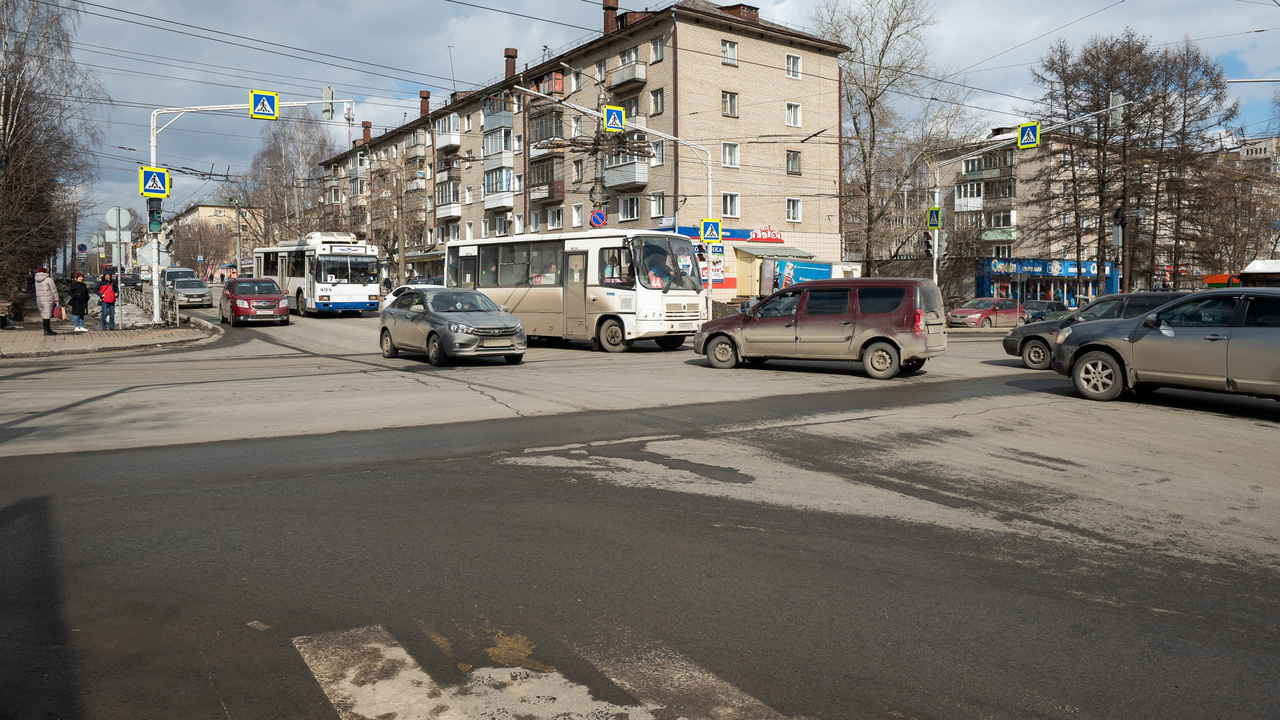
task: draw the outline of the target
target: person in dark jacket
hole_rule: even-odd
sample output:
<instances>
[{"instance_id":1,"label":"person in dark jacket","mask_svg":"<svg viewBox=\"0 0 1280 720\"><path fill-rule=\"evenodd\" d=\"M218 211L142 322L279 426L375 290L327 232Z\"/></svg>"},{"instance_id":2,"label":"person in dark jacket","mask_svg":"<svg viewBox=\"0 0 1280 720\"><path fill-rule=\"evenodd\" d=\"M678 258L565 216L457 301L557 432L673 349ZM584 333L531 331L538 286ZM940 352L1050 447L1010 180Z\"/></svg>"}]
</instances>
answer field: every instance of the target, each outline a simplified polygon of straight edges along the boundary
<instances>
[{"instance_id":1,"label":"person in dark jacket","mask_svg":"<svg viewBox=\"0 0 1280 720\"><path fill-rule=\"evenodd\" d=\"M100 298L101 312L101 330L115 330L115 311L118 292L118 286L115 282L114 275L111 271L107 271L104 275L102 280L95 289Z\"/></svg>"},{"instance_id":2,"label":"person in dark jacket","mask_svg":"<svg viewBox=\"0 0 1280 720\"><path fill-rule=\"evenodd\" d=\"M84 273L76 273L69 290L69 302L71 318L73 322L73 328L75 332L88 332L84 325L84 317L87 313L88 306L90 299L90 293L84 281Z\"/></svg>"}]
</instances>

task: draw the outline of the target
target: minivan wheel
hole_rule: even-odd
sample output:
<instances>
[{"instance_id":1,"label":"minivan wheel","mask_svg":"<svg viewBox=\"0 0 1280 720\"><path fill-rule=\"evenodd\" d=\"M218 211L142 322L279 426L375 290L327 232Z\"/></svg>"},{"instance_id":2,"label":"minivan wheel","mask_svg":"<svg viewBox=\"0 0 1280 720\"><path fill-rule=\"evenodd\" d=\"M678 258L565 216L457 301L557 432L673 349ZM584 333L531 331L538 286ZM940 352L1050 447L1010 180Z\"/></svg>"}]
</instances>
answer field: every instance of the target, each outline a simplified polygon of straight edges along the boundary
<instances>
[{"instance_id":1,"label":"minivan wheel","mask_svg":"<svg viewBox=\"0 0 1280 720\"><path fill-rule=\"evenodd\" d=\"M730 339L724 336L717 336L710 341L705 349L709 361L712 366L719 369L731 369L737 366L738 362L737 353L733 343Z\"/></svg>"},{"instance_id":2,"label":"minivan wheel","mask_svg":"<svg viewBox=\"0 0 1280 720\"><path fill-rule=\"evenodd\" d=\"M395 345L388 330L383 329L380 340L381 351L384 358L392 359L398 357L398 349Z\"/></svg>"},{"instance_id":3,"label":"minivan wheel","mask_svg":"<svg viewBox=\"0 0 1280 720\"><path fill-rule=\"evenodd\" d=\"M912 374L918 372L924 367L926 360L924 359L917 359L902 363L900 370L901 374Z\"/></svg>"},{"instance_id":4,"label":"minivan wheel","mask_svg":"<svg viewBox=\"0 0 1280 720\"><path fill-rule=\"evenodd\" d=\"M868 347L861 358L865 369L870 377L883 380L895 377L900 372L900 357L896 348L891 344L884 342L877 342Z\"/></svg>"},{"instance_id":5,"label":"minivan wheel","mask_svg":"<svg viewBox=\"0 0 1280 720\"><path fill-rule=\"evenodd\" d=\"M1085 354L1075 364L1072 369L1072 379L1079 393L1088 400L1109 401L1119 396L1124 387L1122 367L1112 354L1101 351L1094 351Z\"/></svg>"},{"instance_id":6,"label":"minivan wheel","mask_svg":"<svg viewBox=\"0 0 1280 720\"><path fill-rule=\"evenodd\" d=\"M1022 350L1021 356L1024 363L1028 368L1038 370L1045 370L1049 368L1051 363L1051 358L1049 349L1047 344L1041 340L1031 340L1026 343Z\"/></svg>"}]
</instances>

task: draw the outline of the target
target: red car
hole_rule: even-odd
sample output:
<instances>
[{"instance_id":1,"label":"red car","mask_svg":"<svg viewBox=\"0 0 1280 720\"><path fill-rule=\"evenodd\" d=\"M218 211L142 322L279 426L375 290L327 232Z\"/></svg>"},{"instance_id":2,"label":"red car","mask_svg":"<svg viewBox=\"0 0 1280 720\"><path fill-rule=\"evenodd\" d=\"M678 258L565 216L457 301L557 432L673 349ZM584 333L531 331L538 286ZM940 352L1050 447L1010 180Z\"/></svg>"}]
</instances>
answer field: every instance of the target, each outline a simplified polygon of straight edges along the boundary
<instances>
[{"instance_id":1,"label":"red car","mask_svg":"<svg viewBox=\"0 0 1280 720\"><path fill-rule=\"evenodd\" d=\"M1027 314L1025 307L1013 299L987 298L976 298L949 312L947 316L947 325L951 327L1009 327L1020 326L1026 322Z\"/></svg>"},{"instance_id":2,"label":"red car","mask_svg":"<svg viewBox=\"0 0 1280 720\"><path fill-rule=\"evenodd\" d=\"M290 321L290 312L287 298L274 279L265 278L261 279L234 279L226 282L223 288L219 305L219 318L221 322L235 325L243 321L274 321L281 325L288 325Z\"/></svg>"}]
</instances>

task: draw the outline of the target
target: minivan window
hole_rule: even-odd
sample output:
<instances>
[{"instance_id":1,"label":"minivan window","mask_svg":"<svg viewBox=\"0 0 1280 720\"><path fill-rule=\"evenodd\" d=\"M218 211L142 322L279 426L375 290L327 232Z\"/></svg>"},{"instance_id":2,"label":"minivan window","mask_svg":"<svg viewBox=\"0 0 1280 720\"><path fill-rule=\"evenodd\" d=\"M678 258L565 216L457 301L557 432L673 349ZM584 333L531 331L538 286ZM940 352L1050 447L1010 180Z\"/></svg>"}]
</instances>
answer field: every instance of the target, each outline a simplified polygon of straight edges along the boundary
<instances>
[{"instance_id":1,"label":"minivan window","mask_svg":"<svg viewBox=\"0 0 1280 720\"><path fill-rule=\"evenodd\" d=\"M1225 327L1230 325L1236 304L1236 298L1217 296L1186 301L1163 312L1159 316L1159 325L1173 327Z\"/></svg>"},{"instance_id":2,"label":"minivan window","mask_svg":"<svg viewBox=\"0 0 1280 720\"><path fill-rule=\"evenodd\" d=\"M906 287L865 287L858 289L858 305L860 313L867 314L887 313L896 310L901 304L906 295Z\"/></svg>"},{"instance_id":3,"label":"minivan window","mask_svg":"<svg viewBox=\"0 0 1280 720\"><path fill-rule=\"evenodd\" d=\"M1120 300L1107 300L1095 302L1091 304L1079 312L1079 320L1085 320L1111 319L1119 317L1120 305Z\"/></svg>"},{"instance_id":4,"label":"minivan window","mask_svg":"<svg viewBox=\"0 0 1280 720\"><path fill-rule=\"evenodd\" d=\"M849 294L847 290L815 290L809 291L805 315L847 315L849 306Z\"/></svg>"},{"instance_id":5,"label":"minivan window","mask_svg":"<svg viewBox=\"0 0 1280 720\"><path fill-rule=\"evenodd\" d=\"M756 313L756 317L790 317L796 315L800 293L796 291L790 291L775 296L760 304Z\"/></svg>"}]
</instances>

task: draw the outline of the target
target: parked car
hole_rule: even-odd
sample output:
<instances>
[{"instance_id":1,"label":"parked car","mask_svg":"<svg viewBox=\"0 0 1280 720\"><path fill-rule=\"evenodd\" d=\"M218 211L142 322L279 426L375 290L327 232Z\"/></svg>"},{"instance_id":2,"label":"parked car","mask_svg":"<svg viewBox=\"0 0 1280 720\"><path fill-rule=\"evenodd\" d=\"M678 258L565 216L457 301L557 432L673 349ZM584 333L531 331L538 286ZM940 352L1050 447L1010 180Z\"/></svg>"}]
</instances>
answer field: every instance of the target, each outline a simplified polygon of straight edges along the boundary
<instances>
[{"instance_id":1,"label":"parked car","mask_svg":"<svg viewBox=\"0 0 1280 720\"><path fill-rule=\"evenodd\" d=\"M742 361L758 365L772 358L861 361L871 378L886 379L920 370L928 359L944 353L947 341L942 298L937 286L930 280L891 278L821 280L797 284L767 296L744 313L705 322L694 338L694 352L706 355L713 368L734 368Z\"/></svg>"},{"instance_id":2,"label":"parked car","mask_svg":"<svg viewBox=\"0 0 1280 720\"><path fill-rule=\"evenodd\" d=\"M1003 347L1007 354L1022 357L1025 366L1032 369L1045 370L1050 368L1051 352L1058 331L1079 322L1104 319L1127 318L1143 315L1172 300L1185 296L1186 292L1153 291L1099 296L1085 306L1060 319L1026 324L1010 330L1003 340Z\"/></svg>"},{"instance_id":3,"label":"parked car","mask_svg":"<svg viewBox=\"0 0 1280 720\"><path fill-rule=\"evenodd\" d=\"M238 278L226 282L223 286L219 302L219 320L223 323L229 323L233 326L241 322L277 322L281 325L288 325L290 321L290 312L288 298L273 278L251 279Z\"/></svg>"},{"instance_id":4,"label":"parked car","mask_svg":"<svg viewBox=\"0 0 1280 720\"><path fill-rule=\"evenodd\" d=\"M1052 358L1053 370L1071 378L1078 392L1085 398L1104 401L1116 398L1126 389L1139 395L1167 386L1280 399L1280 288L1237 288L1202 291L1176 300L1140 317L1082 323L1060 330Z\"/></svg>"},{"instance_id":5,"label":"parked car","mask_svg":"<svg viewBox=\"0 0 1280 720\"><path fill-rule=\"evenodd\" d=\"M415 288L437 288L444 287L443 278L429 278L398 286L386 295L381 304L380 309L384 309L407 290Z\"/></svg>"},{"instance_id":6,"label":"parked car","mask_svg":"<svg viewBox=\"0 0 1280 720\"><path fill-rule=\"evenodd\" d=\"M1027 314L1026 323L1032 323L1059 319L1071 313L1073 309L1061 302L1042 300L1029 300L1022 303Z\"/></svg>"},{"instance_id":7,"label":"parked car","mask_svg":"<svg viewBox=\"0 0 1280 720\"><path fill-rule=\"evenodd\" d=\"M1015 299L976 298L952 310L946 317L946 324L950 327L979 327L983 328L1000 327L1011 327L1023 324L1026 320L1026 311Z\"/></svg>"},{"instance_id":8,"label":"parked car","mask_svg":"<svg viewBox=\"0 0 1280 720\"><path fill-rule=\"evenodd\" d=\"M123 273L120 277L120 284L127 287L140 288L142 287L142 280L140 274L134 273Z\"/></svg>"},{"instance_id":9,"label":"parked car","mask_svg":"<svg viewBox=\"0 0 1280 720\"><path fill-rule=\"evenodd\" d=\"M161 285L165 287L171 287L176 279L200 279L196 271L188 268L174 267L167 267L160 270Z\"/></svg>"},{"instance_id":10,"label":"parked car","mask_svg":"<svg viewBox=\"0 0 1280 720\"><path fill-rule=\"evenodd\" d=\"M501 356L510 364L520 364L527 346L526 330L519 319L501 309L482 293L467 289L423 287L414 287L400 294L393 303L380 311L380 344L384 358L395 358L400 351L425 352L431 365L443 366L456 357Z\"/></svg>"},{"instance_id":11,"label":"parked car","mask_svg":"<svg viewBox=\"0 0 1280 720\"><path fill-rule=\"evenodd\" d=\"M211 289L203 280L182 278L176 280L170 285L163 288L163 295L165 299L172 302L176 296L178 307L188 307L192 306L207 307L213 307L213 297Z\"/></svg>"}]
</instances>

